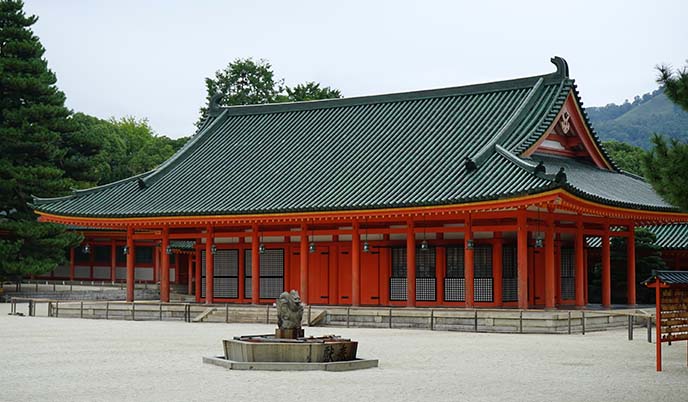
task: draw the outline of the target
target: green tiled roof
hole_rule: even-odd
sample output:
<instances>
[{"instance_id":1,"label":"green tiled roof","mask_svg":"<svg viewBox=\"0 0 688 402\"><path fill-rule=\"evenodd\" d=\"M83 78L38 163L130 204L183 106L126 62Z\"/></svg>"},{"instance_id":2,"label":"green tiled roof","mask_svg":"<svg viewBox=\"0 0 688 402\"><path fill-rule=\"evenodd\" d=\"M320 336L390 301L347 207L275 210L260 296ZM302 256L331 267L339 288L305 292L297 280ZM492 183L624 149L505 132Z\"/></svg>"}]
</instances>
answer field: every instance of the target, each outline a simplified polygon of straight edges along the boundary
<instances>
[{"instance_id":1,"label":"green tiled roof","mask_svg":"<svg viewBox=\"0 0 688 402\"><path fill-rule=\"evenodd\" d=\"M201 129L176 155L153 171L112 184L76 192L71 196L53 199L35 199L36 210L59 215L95 217L131 217L234 214L364 209L464 203L538 193L564 185L579 191L582 196L613 205L631 205L646 209L674 209L645 193L646 184L617 172L608 174L631 186L624 194L598 192L596 188L580 184L576 177L585 177L585 169L596 170L593 166L572 165L571 184L556 182L552 175L535 174L534 160L524 160L516 156L541 137L554 120L569 93L576 88L563 59L554 58L557 72L539 76L469 86L384 95L320 101L220 108L213 104Z\"/></svg>"},{"instance_id":2,"label":"green tiled roof","mask_svg":"<svg viewBox=\"0 0 688 402\"><path fill-rule=\"evenodd\" d=\"M688 249L688 224L672 224L668 225L652 225L643 227L654 233L656 237L656 242L655 244L663 249ZM586 239L588 247L597 248L601 247L601 237L589 237Z\"/></svg>"},{"instance_id":3,"label":"green tiled roof","mask_svg":"<svg viewBox=\"0 0 688 402\"><path fill-rule=\"evenodd\" d=\"M618 205L636 209L673 210L672 206L662 199L653 189L650 184L646 182L640 177L625 173L612 172L596 168L586 163L569 158L546 155L536 154L532 156L535 162L542 162L546 168L547 174L556 174L562 166L565 170L566 178L565 188L571 192L584 198L604 203L612 202Z\"/></svg>"},{"instance_id":4,"label":"green tiled roof","mask_svg":"<svg viewBox=\"0 0 688 402\"><path fill-rule=\"evenodd\" d=\"M688 271L653 270L651 276L642 282L641 283L645 285L651 284L653 282L657 279L662 282L667 284L680 285L688 285Z\"/></svg>"},{"instance_id":5,"label":"green tiled roof","mask_svg":"<svg viewBox=\"0 0 688 402\"><path fill-rule=\"evenodd\" d=\"M173 249L184 251L191 251L195 250L196 242L194 241L176 240L173 240L169 241L169 246Z\"/></svg>"},{"instance_id":6,"label":"green tiled roof","mask_svg":"<svg viewBox=\"0 0 688 402\"><path fill-rule=\"evenodd\" d=\"M674 224L670 225L664 225L648 226L647 228L655 234L657 239L656 244L664 249L688 249L688 224Z\"/></svg>"}]
</instances>

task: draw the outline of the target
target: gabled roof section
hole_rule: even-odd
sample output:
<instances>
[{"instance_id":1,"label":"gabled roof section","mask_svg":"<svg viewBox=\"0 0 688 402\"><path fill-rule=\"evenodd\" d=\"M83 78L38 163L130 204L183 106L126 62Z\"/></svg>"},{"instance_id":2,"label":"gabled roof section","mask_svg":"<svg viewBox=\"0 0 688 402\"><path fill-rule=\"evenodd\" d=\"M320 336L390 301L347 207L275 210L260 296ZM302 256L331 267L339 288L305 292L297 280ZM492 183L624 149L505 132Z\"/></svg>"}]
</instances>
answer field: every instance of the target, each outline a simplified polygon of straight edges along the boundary
<instances>
[{"instance_id":1,"label":"gabled roof section","mask_svg":"<svg viewBox=\"0 0 688 402\"><path fill-rule=\"evenodd\" d=\"M655 244L663 249L679 249L688 250L688 224L674 224L670 225L659 225L649 226L646 228L655 234L657 240Z\"/></svg>"},{"instance_id":2,"label":"gabled roof section","mask_svg":"<svg viewBox=\"0 0 688 402\"><path fill-rule=\"evenodd\" d=\"M564 98L557 99L555 109L557 114L542 131L538 130L519 143L512 151L522 156L528 157L535 153L542 153L566 156L577 159L586 159L595 164L599 168L617 172L621 172L604 148L599 137L592 126L586 113L576 85L572 80L569 91Z\"/></svg>"},{"instance_id":3,"label":"gabled roof section","mask_svg":"<svg viewBox=\"0 0 688 402\"><path fill-rule=\"evenodd\" d=\"M672 285L688 285L688 271L680 271L658 270L653 270L651 276L642 282L640 282L646 286L657 281L667 284Z\"/></svg>"},{"instance_id":4,"label":"gabled roof section","mask_svg":"<svg viewBox=\"0 0 688 402\"><path fill-rule=\"evenodd\" d=\"M62 216L105 218L253 214L393 208L433 205L447 205L536 194L567 185L560 175L543 172L537 161L522 158L520 154L539 139L554 122L574 86L564 59L553 58L557 71L550 74L468 86L393 94L319 101L220 108L212 101L209 114L197 134L174 156L152 172L57 199L34 199L37 212ZM665 204L640 202L580 191L601 202L664 209Z\"/></svg>"},{"instance_id":5,"label":"gabled roof section","mask_svg":"<svg viewBox=\"0 0 688 402\"><path fill-rule=\"evenodd\" d=\"M562 168L565 175L565 183L562 183L568 191L584 198L606 204L611 204L627 208L643 210L654 210L675 211L675 207L668 203L654 191L650 184L644 181L641 177L630 174L613 172L601 169L589 163L570 158L543 154L534 154L531 159L537 163L541 163L547 174L556 175Z\"/></svg>"}]
</instances>

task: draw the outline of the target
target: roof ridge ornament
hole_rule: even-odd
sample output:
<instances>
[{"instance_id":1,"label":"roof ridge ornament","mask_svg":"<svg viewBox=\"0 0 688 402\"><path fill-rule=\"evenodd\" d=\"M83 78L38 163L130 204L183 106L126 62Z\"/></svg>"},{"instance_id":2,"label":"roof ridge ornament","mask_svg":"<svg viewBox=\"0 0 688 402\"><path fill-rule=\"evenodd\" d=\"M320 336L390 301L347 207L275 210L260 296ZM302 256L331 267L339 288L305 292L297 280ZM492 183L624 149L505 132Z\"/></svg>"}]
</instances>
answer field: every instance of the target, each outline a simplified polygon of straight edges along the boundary
<instances>
[{"instance_id":1,"label":"roof ridge ornament","mask_svg":"<svg viewBox=\"0 0 688 402\"><path fill-rule=\"evenodd\" d=\"M559 171L555 176L555 182L561 184L566 183L567 180L567 176L565 172L565 168L561 166Z\"/></svg>"},{"instance_id":2,"label":"roof ridge ornament","mask_svg":"<svg viewBox=\"0 0 688 402\"><path fill-rule=\"evenodd\" d=\"M569 69L568 64L564 58L557 56L553 56L550 60L557 68L556 74L561 78L569 78Z\"/></svg>"},{"instance_id":3,"label":"roof ridge ornament","mask_svg":"<svg viewBox=\"0 0 688 402\"><path fill-rule=\"evenodd\" d=\"M476 164L470 157L466 156L464 159L464 163L465 169L467 172L472 172L478 169Z\"/></svg>"},{"instance_id":4,"label":"roof ridge ornament","mask_svg":"<svg viewBox=\"0 0 688 402\"><path fill-rule=\"evenodd\" d=\"M536 173L538 169L538 166L523 159L516 155L515 155L502 146L496 143L495 148L496 152L504 157L513 163L517 166L530 172ZM544 164L541 169L544 174Z\"/></svg>"},{"instance_id":5,"label":"roof ridge ornament","mask_svg":"<svg viewBox=\"0 0 688 402\"><path fill-rule=\"evenodd\" d=\"M466 158L471 160L473 164L473 170L466 169L469 172L475 171L481 165L494 153L496 149L516 128L525 117L524 112L531 110L532 106L538 99L543 90L544 79L541 76L532 87L528 94L515 111L511 115L506 122L487 144L480 149L472 158Z\"/></svg>"},{"instance_id":6,"label":"roof ridge ornament","mask_svg":"<svg viewBox=\"0 0 688 402\"><path fill-rule=\"evenodd\" d=\"M220 102L224 94L220 93L216 93L211 96L211 97L209 101L208 110L208 115L212 117L216 117L220 114L222 110L221 107Z\"/></svg>"}]
</instances>

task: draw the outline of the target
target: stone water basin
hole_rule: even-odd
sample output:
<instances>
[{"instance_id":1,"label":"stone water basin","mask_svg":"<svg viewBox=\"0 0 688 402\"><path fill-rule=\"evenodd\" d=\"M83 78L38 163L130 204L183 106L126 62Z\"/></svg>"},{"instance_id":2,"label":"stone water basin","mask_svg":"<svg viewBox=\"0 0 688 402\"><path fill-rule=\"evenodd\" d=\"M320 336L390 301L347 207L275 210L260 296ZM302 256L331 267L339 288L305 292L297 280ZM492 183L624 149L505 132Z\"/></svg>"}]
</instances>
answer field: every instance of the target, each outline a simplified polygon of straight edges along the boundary
<instances>
[{"instance_id":1,"label":"stone water basin","mask_svg":"<svg viewBox=\"0 0 688 402\"><path fill-rule=\"evenodd\" d=\"M226 360L237 362L281 362L304 363L320 363L350 361L356 360L358 342L336 336L312 337L292 339L277 338L273 335L238 336L230 340L223 340L224 356Z\"/></svg>"}]
</instances>

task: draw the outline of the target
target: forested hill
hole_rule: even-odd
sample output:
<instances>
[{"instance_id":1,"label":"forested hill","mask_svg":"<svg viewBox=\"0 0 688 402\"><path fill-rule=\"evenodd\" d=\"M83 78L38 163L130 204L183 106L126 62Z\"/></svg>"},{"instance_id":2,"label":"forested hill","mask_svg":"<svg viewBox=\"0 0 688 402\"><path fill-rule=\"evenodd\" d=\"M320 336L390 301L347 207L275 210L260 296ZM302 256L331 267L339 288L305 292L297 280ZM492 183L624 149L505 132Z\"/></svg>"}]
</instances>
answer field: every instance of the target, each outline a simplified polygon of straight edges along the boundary
<instances>
[{"instance_id":1,"label":"forested hill","mask_svg":"<svg viewBox=\"0 0 688 402\"><path fill-rule=\"evenodd\" d=\"M650 145L650 139L653 133L657 133L688 142L688 112L681 110L679 106L673 103L664 95L662 89L641 96L636 96L633 102L626 102L620 105L610 104L603 107L588 107L586 110L596 131L603 141L614 140L627 143L648 149Z\"/></svg>"}]
</instances>

